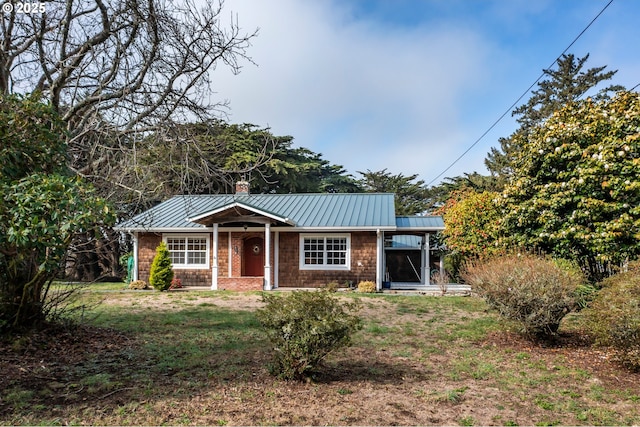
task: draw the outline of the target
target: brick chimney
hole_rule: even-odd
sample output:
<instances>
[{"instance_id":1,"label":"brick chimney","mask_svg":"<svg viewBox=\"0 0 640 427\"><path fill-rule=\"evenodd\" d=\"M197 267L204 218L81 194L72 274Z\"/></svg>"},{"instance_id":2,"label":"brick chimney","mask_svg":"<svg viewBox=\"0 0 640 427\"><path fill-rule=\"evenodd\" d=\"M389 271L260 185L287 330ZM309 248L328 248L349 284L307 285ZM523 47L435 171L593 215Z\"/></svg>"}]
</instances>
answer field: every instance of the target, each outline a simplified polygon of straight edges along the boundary
<instances>
[{"instance_id":1,"label":"brick chimney","mask_svg":"<svg viewBox=\"0 0 640 427\"><path fill-rule=\"evenodd\" d=\"M235 194L238 195L249 195L249 183L243 180L241 181L236 182L235 189Z\"/></svg>"}]
</instances>

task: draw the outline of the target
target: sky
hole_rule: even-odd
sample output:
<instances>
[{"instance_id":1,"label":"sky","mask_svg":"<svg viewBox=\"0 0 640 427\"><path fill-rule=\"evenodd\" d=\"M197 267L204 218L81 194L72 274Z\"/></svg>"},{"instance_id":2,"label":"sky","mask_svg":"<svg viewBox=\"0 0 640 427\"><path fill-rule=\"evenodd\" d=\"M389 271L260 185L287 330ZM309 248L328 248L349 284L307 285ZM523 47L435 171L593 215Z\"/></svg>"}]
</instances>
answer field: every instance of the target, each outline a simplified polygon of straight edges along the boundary
<instances>
[{"instance_id":1,"label":"sky","mask_svg":"<svg viewBox=\"0 0 640 427\"><path fill-rule=\"evenodd\" d=\"M245 62L238 76L221 67L212 75L216 99L229 101L228 120L232 123L247 123L270 128L274 136L292 135L295 147L306 147L359 178L358 171L383 171L406 176L416 174L428 184L437 185L445 178L474 172L488 174L483 162L488 151L518 128L510 108L524 94L516 106L525 103L531 95L527 90L606 6L608 0L225 0L225 13L235 17L246 32L259 31L248 52L254 63ZM614 0L567 52L579 57L590 55L585 68L607 66L606 70L619 70L610 83L632 88L640 83L640 0ZM476 145L454 165L450 165L480 138ZM504 113L508 113L490 132L486 132Z\"/></svg>"}]
</instances>

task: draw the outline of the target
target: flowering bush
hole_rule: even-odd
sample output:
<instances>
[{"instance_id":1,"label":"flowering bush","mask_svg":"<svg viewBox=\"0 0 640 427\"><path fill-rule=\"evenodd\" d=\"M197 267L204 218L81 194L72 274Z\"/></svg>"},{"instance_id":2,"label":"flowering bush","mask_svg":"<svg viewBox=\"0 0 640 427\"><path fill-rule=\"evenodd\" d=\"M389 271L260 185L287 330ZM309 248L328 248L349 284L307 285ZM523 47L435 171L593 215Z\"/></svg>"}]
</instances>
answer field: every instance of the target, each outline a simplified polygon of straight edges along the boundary
<instances>
[{"instance_id":1,"label":"flowering bush","mask_svg":"<svg viewBox=\"0 0 640 427\"><path fill-rule=\"evenodd\" d=\"M171 282L169 289L178 289L183 288L183 286L180 278L174 277Z\"/></svg>"},{"instance_id":2,"label":"flowering bush","mask_svg":"<svg viewBox=\"0 0 640 427\"><path fill-rule=\"evenodd\" d=\"M442 214L446 227L443 234L446 239L447 247L464 258L472 256L485 256L497 251L496 243L498 228L498 223L501 215L497 205L498 193L492 192L477 193L472 191L454 192L444 206L439 209L438 213Z\"/></svg>"},{"instance_id":3,"label":"flowering bush","mask_svg":"<svg viewBox=\"0 0 640 427\"><path fill-rule=\"evenodd\" d=\"M539 126L533 127L530 132L517 135L517 145L522 147L514 167L514 177L501 196L500 206L506 211L501 223L505 244L540 249L555 256L578 262L592 281L598 281L609 273L613 267L640 254L640 146L640 94L621 92L611 100L598 102L589 99L569 104Z\"/></svg>"}]
</instances>

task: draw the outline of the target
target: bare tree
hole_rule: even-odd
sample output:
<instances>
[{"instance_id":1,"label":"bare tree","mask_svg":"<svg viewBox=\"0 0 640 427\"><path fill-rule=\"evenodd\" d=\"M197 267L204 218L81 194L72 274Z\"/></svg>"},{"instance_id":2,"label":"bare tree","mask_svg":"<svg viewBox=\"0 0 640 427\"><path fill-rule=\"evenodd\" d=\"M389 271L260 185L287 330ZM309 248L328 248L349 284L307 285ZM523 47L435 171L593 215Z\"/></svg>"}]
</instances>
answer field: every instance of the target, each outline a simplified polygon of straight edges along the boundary
<instances>
[{"instance_id":1,"label":"bare tree","mask_svg":"<svg viewBox=\"0 0 640 427\"><path fill-rule=\"evenodd\" d=\"M225 102L210 102L213 92L211 72L222 64L239 73L242 60L251 61L246 52L257 32L243 33L234 16L225 24L222 1L198 6L191 0L176 2L161 0L78 1L69 0L45 2L46 9L44 13L21 14L15 11L3 14L1 20L2 42L0 46L0 93L22 93L40 91L51 103L69 126L68 144L72 168L82 176L109 178L108 171L115 163L112 158L124 150L132 150L135 141L171 121L207 120L225 106ZM116 184L127 187L125 183L115 180Z\"/></svg>"},{"instance_id":2,"label":"bare tree","mask_svg":"<svg viewBox=\"0 0 640 427\"><path fill-rule=\"evenodd\" d=\"M223 1L199 2L192 0L52 0L42 4L45 8L28 14L5 10L0 17L0 94L22 94L38 92L53 106L67 125L66 141L69 165L72 171L92 182L101 195L123 209L131 209L131 203L147 203L154 193L139 163L137 153L141 146L154 140L150 135L162 135L179 123L207 121L220 116L226 107L226 101L212 101L214 93L212 74L220 65L238 74L243 63L252 63L247 51L258 30L243 32L234 14L225 11ZM77 258L87 255L87 249L98 254L118 239L117 233L105 229L105 243L77 241ZM193 154L194 149L184 149L182 153ZM179 161L200 161L185 157ZM107 268L113 273L117 265ZM117 259L117 252L110 257Z\"/></svg>"}]
</instances>

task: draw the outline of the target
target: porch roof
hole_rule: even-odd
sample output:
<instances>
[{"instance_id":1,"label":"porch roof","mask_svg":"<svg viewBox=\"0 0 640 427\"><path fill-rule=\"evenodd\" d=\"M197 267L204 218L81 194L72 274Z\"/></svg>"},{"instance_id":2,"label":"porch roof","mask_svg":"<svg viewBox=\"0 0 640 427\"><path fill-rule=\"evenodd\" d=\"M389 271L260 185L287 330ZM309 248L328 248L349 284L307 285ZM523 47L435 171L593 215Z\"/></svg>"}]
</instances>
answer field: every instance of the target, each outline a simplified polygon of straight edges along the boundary
<instances>
[{"instance_id":1,"label":"porch roof","mask_svg":"<svg viewBox=\"0 0 640 427\"><path fill-rule=\"evenodd\" d=\"M396 219L396 229L398 232L407 231L437 231L445 229L443 218L440 216L398 216Z\"/></svg>"},{"instance_id":2,"label":"porch roof","mask_svg":"<svg viewBox=\"0 0 640 427\"><path fill-rule=\"evenodd\" d=\"M118 224L117 229L132 231L196 231L210 225L219 213L228 211L236 207L272 220L276 223L304 229L371 229L396 230L396 219L394 209L394 195L390 193L315 193L313 194L266 194L244 195L188 195L176 196L128 220Z\"/></svg>"}]
</instances>

